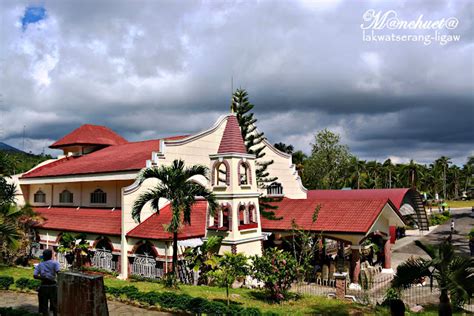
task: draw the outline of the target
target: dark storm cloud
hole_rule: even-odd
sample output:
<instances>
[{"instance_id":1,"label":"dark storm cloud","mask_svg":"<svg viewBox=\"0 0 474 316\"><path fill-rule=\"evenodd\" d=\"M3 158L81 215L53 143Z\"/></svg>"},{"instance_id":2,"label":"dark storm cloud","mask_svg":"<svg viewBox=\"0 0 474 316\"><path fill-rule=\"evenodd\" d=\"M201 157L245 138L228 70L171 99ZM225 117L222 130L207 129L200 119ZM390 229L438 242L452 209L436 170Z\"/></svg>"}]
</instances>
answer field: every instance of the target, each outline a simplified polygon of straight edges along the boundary
<instances>
[{"instance_id":1,"label":"dark storm cloud","mask_svg":"<svg viewBox=\"0 0 474 316\"><path fill-rule=\"evenodd\" d=\"M143 1L88 1L47 1L43 3L2 1L0 92L3 96L0 105L0 138L11 145L20 145L25 125L30 149L37 152L72 129L84 123L107 125L128 139L135 140L194 132L208 127L229 108L230 78L234 77L234 87L247 88L259 119L259 126L272 142L288 142L308 152L315 133L324 127L337 131L356 154L366 158L430 161L442 154L461 162L474 152L472 121L474 100L473 93L473 3L469 1L427 0L389 2L371 1L222 1L203 2ZM370 43L362 41L362 15L367 9L394 10L404 19L416 19L421 13L426 20L455 16L461 23L449 33L461 35L461 41L447 45L414 43ZM47 17L31 23L23 32L21 22L26 7L46 9Z\"/></svg>"}]
</instances>

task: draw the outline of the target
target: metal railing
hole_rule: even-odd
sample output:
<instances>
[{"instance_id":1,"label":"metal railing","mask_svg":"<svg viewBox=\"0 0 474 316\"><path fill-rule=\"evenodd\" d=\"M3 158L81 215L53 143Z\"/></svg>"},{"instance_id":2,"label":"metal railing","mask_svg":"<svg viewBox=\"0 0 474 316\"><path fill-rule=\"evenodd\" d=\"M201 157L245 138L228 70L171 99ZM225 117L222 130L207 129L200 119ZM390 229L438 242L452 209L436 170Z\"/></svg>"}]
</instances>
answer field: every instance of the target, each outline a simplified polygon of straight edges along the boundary
<instances>
[{"instance_id":1,"label":"metal railing","mask_svg":"<svg viewBox=\"0 0 474 316\"><path fill-rule=\"evenodd\" d=\"M91 258L91 264L93 267L102 269L110 271L117 271L118 267L117 261L112 260L114 259L114 258L113 254L109 251L105 250L96 250Z\"/></svg>"}]
</instances>

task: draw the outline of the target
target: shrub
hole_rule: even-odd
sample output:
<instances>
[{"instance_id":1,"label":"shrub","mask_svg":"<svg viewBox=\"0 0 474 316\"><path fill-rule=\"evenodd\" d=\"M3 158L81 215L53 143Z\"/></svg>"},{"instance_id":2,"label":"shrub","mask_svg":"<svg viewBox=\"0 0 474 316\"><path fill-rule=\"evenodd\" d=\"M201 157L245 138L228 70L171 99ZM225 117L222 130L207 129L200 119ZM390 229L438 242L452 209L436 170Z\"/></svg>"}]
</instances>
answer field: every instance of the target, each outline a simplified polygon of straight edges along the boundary
<instances>
[{"instance_id":1,"label":"shrub","mask_svg":"<svg viewBox=\"0 0 474 316\"><path fill-rule=\"evenodd\" d=\"M264 283L265 288L269 293L272 299L279 301L286 299L288 296L288 290L290 289L291 285L296 279L297 274L296 273L297 263L293 256L289 253L282 250L278 250L277 248L272 248L266 250L262 256L255 256L252 258L253 262L253 276L258 280Z\"/></svg>"},{"instance_id":2,"label":"shrub","mask_svg":"<svg viewBox=\"0 0 474 316\"><path fill-rule=\"evenodd\" d=\"M30 279L26 278L21 278L17 280L16 280L15 284L17 288L23 290L27 288L28 287L28 283Z\"/></svg>"},{"instance_id":3,"label":"shrub","mask_svg":"<svg viewBox=\"0 0 474 316\"><path fill-rule=\"evenodd\" d=\"M14 283L14 278L10 276L0 276L0 289L8 290L10 286Z\"/></svg>"},{"instance_id":4,"label":"shrub","mask_svg":"<svg viewBox=\"0 0 474 316\"><path fill-rule=\"evenodd\" d=\"M439 225L444 223L449 220L449 219L451 216L449 212L447 211L446 211L441 214L435 214L431 216L430 221L430 225Z\"/></svg>"},{"instance_id":5,"label":"shrub","mask_svg":"<svg viewBox=\"0 0 474 316\"><path fill-rule=\"evenodd\" d=\"M158 305L164 308L182 311L194 314L228 315L261 315L260 311L256 308L244 308L237 305L233 305L229 307L224 303L206 300L205 298L198 297L194 298L186 294L178 294L171 292L157 292L153 291L147 292L141 292L134 286L126 286L121 288L107 287L105 288L107 293L116 297L124 295L130 300L134 300L151 305Z\"/></svg>"},{"instance_id":6,"label":"shrub","mask_svg":"<svg viewBox=\"0 0 474 316\"><path fill-rule=\"evenodd\" d=\"M41 285L41 281L36 279L29 279L27 284L27 288L31 290L35 290L36 291L39 287Z\"/></svg>"}]
</instances>

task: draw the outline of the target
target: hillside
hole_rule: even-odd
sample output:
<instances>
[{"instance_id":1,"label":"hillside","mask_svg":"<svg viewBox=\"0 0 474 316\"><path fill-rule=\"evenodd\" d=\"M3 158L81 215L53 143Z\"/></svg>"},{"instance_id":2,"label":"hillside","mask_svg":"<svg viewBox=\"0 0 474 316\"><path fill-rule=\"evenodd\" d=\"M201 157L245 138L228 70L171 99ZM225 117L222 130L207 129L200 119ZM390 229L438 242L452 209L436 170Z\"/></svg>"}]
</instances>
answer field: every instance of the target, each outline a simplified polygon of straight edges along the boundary
<instances>
[{"instance_id":1,"label":"hillside","mask_svg":"<svg viewBox=\"0 0 474 316\"><path fill-rule=\"evenodd\" d=\"M7 144L0 142L0 175L12 175L24 172L29 170L41 162L53 158L49 155L37 155L29 153L26 153Z\"/></svg>"},{"instance_id":2,"label":"hillside","mask_svg":"<svg viewBox=\"0 0 474 316\"><path fill-rule=\"evenodd\" d=\"M26 153L20 150L5 143L1 142L0 143L0 151L10 152L17 153L21 153L26 154Z\"/></svg>"}]
</instances>

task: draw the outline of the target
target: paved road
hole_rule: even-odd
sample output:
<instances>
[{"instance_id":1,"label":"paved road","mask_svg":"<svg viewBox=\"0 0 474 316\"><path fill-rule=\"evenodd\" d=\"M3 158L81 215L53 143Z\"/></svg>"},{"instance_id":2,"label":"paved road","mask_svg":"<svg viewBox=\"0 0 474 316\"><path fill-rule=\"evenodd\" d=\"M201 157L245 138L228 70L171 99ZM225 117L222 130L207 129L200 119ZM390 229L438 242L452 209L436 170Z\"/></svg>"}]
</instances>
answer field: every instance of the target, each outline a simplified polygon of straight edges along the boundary
<instances>
[{"instance_id":1,"label":"paved road","mask_svg":"<svg viewBox=\"0 0 474 316\"><path fill-rule=\"evenodd\" d=\"M426 257L426 254L414 244L414 240L418 239L426 243L435 244L446 238L450 235L451 225L451 221L449 221L439 226L428 234L415 238L410 242L398 248L396 246L392 256L392 265L395 270L397 265L412 256L419 256ZM470 254L467 236L469 232L474 226L474 218L471 214L471 208L460 209L452 210L452 217L455 223L455 231L452 238L452 242L458 252L468 255ZM403 242L402 238L399 242Z\"/></svg>"},{"instance_id":2,"label":"paved road","mask_svg":"<svg viewBox=\"0 0 474 316\"><path fill-rule=\"evenodd\" d=\"M38 312L38 305L37 295L33 293L24 293L9 291L0 291L0 307L8 307L21 308L31 312ZM163 316L172 314L155 311L148 310L132 306L122 303L114 301L108 301L108 306L110 315L123 316L132 316L136 315L145 316L156 316L160 315Z\"/></svg>"}]
</instances>

